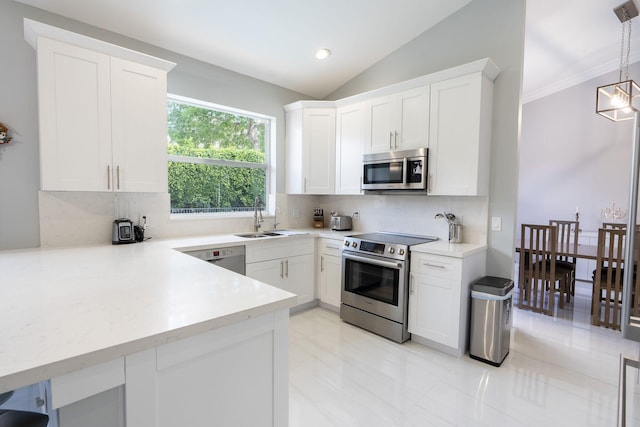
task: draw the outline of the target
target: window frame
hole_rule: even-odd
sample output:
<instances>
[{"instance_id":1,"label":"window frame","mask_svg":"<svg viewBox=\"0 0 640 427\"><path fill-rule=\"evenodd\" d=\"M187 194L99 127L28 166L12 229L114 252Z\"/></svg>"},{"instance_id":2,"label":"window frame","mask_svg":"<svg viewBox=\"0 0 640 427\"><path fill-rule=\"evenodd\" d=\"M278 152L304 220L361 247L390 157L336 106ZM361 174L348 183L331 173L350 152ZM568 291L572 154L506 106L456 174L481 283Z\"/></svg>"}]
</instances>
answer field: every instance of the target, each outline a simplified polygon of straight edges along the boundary
<instances>
[{"instance_id":1,"label":"window frame","mask_svg":"<svg viewBox=\"0 0 640 427\"><path fill-rule=\"evenodd\" d=\"M212 166L237 167L244 168L261 169L265 171L265 200L262 200L262 212L270 212L269 204L271 189L276 183L271 181L275 178L272 168L272 163L275 156L271 149L276 145L271 143L276 140L276 117L250 111L222 105L203 100L167 93L167 101L172 101L192 106L230 114L246 116L266 121L264 148L264 163L257 163L183 156L167 154L167 169L169 162L177 162L195 164L204 164ZM170 219L191 219L237 217L253 217L253 211L218 212L198 213L172 213L169 205ZM169 133L167 128L167 140L169 137Z\"/></svg>"}]
</instances>

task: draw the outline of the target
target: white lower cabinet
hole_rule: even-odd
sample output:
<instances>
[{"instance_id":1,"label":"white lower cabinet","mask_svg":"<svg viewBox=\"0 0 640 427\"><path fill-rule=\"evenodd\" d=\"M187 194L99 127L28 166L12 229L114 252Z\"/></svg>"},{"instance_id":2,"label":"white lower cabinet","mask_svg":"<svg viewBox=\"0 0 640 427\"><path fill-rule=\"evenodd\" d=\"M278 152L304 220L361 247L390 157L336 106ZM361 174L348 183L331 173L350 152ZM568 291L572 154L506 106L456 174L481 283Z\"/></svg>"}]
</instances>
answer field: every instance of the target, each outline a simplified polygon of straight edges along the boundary
<instances>
[{"instance_id":1,"label":"white lower cabinet","mask_svg":"<svg viewBox=\"0 0 640 427\"><path fill-rule=\"evenodd\" d=\"M463 258L412 252L409 297L408 328L413 340L458 357L462 356L468 348L468 329L470 302L470 283L485 274L486 251L481 251Z\"/></svg>"},{"instance_id":2,"label":"white lower cabinet","mask_svg":"<svg viewBox=\"0 0 640 427\"><path fill-rule=\"evenodd\" d=\"M317 278L318 288L318 297L322 303L329 305L332 308L339 309L341 300L342 261L341 254L342 240L320 238L318 241L318 271Z\"/></svg>"},{"instance_id":3,"label":"white lower cabinet","mask_svg":"<svg viewBox=\"0 0 640 427\"><path fill-rule=\"evenodd\" d=\"M308 303L315 299L315 290L314 273L315 269L314 256L315 251L314 244L314 238L294 239L290 238L256 243L247 246L246 255L246 276L256 279L268 284L296 294L298 296L297 305Z\"/></svg>"},{"instance_id":4,"label":"white lower cabinet","mask_svg":"<svg viewBox=\"0 0 640 427\"><path fill-rule=\"evenodd\" d=\"M126 357L126 426L137 427L212 426L255 426L274 427L288 425L288 310L280 310L276 312L250 318L244 321L156 347Z\"/></svg>"}]
</instances>

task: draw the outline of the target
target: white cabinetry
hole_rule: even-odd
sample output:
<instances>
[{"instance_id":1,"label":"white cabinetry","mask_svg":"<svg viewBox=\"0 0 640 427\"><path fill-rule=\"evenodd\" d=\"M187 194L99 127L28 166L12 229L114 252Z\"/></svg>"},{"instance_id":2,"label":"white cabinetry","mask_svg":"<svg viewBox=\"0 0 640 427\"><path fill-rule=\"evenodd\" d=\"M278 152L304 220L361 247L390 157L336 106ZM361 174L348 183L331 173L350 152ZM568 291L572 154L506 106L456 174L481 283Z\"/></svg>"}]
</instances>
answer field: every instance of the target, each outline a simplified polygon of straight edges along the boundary
<instances>
[{"instance_id":1,"label":"white cabinetry","mask_svg":"<svg viewBox=\"0 0 640 427\"><path fill-rule=\"evenodd\" d=\"M489 187L489 172L493 80L481 72L471 74L431 84L431 97L429 143L429 195L487 195Z\"/></svg>"},{"instance_id":2,"label":"white cabinetry","mask_svg":"<svg viewBox=\"0 0 640 427\"><path fill-rule=\"evenodd\" d=\"M485 268L486 250L461 258L412 252L409 297L408 329L414 340L437 349L459 357L466 351L468 344L468 333L470 286L472 281L484 275Z\"/></svg>"},{"instance_id":3,"label":"white cabinetry","mask_svg":"<svg viewBox=\"0 0 640 427\"><path fill-rule=\"evenodd\" d=\"M372 99L365 102L366 110L365 150L369 153L382 152L392 150L408 149L424 147L428 146L429 118L429 86L424 86L387 96Z\"/></svg>"},{"instance_id":4,"label":"white cabinetry","mask_svg":"<svg viewBox=\"0 0 640 427\"><path fill-rule=\"evenodd\" d=\"M104 191L167 192L166 119L166 71L118 57L45 37L38 37L37 47L40 132L41 189L56 191Z\"/></svg>"},{"instance_id":5,"label":"white cabinetry","mask_svg":"<svg viewBox=\"0 0 640 427\"><path fill-rule=\"evenodd\" d=\"M361 194L362 170L362 156L364 152L365 130L365 107L364 103L359 103L338 108L336 114L336 171L335 194Z\"/></svg>"},{"instance_id":6,"label":"white cabinetry","mask_svg":"<svg viewBox=\"0 0 640 427\"><path fill-rule=\"evenodd\" d=\"M126 425L136 427L205 426L209 425L232 426L254 426L275 427L288 425L288 311L282 310L255 317L251 316L246 320L153 348L126 357Z\"/></svg>"},{"instance_id":7,"label":"white cabinetry","mask_svg":"<svg viewBox=\"0 0 640 427\"><path fill-rule=\"evenodd\" d=\"M297 305L308 303L315 299L314 264L315 243L313 238L287 238L269 241L256 242L246 247L246 276L256 279L268 284L293 293L298 296Z\"/></svg>"},{"instance_id":8,"label":"white cabinetry","mask_svg":"<svg viewBox=\"0 0 640 427\"><path fill-rule=\"evenodd\" d=\"M318 297L322 303L329 305L333 309L339 309L341 300L342 261L341 254L342 240L320 238L318 241Z\"/></svg>"},{"instance_id":9,"label":"white cabinetry","mask_svg":"<svg viewBox=\"0 0 640 427\"><path fill-rule=\"evenodd\" d=\"M336 140L335 125L335 109L332 102L324 102L303 101L285 106L286 113L287 177L286 185L288 194L333 194L335 189L335 144Z\"/></svg>"}]
</instances>

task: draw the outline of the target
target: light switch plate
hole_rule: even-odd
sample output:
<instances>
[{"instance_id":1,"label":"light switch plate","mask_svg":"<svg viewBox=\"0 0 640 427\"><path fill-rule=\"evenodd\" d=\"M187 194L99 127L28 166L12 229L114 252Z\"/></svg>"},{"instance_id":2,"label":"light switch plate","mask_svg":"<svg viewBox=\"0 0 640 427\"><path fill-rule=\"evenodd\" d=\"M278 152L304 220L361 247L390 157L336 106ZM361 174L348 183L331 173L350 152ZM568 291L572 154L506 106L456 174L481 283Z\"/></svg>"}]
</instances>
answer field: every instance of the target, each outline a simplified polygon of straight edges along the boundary
<instances>
[{"instance_id":1,"label":"light switch plate","mask_svg":"<svg viewBox=\"0 0 640 427\"><path fill-rule=\"evenodd\" d=\"M502 225L501 217L492 217L491 220L491 230L494 231L501 231Z\"/></svg>"}]
</instances>

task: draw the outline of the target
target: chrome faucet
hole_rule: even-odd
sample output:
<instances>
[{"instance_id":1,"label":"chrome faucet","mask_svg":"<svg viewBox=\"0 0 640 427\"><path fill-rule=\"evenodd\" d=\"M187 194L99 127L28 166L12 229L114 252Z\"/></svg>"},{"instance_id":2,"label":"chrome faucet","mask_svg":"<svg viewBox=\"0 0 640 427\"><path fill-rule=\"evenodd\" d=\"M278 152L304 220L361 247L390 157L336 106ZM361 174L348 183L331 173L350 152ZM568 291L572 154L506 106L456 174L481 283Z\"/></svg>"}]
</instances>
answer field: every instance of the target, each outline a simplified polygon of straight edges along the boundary
<instances>
[{"instance_id":1,"label":"chrome faucet","mask_svg":"<svg viewBox=\"0 0 640 427\"><path fill-rule=\"evenodd\" d=\"M261 226L261 223L264 221L261 210L259 208L260 203L261 205L261 201L259 196L256 196L254 206L254 232L258 232Z\"/></svg>"},{"instance_id":2,"label":"chrome faucet","mask_svg":"<svg viewBox=\"0 0 640 427\"><path fill-rule=\"evenodd\" d=\"M277 222L277 217L280 212L280 208L276 207L274 211L273 230L276 230L278 225L281 223Z\"/></svg>"}]
</instances>

